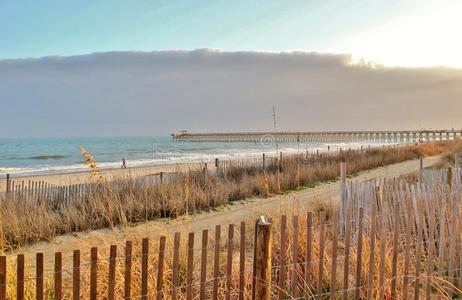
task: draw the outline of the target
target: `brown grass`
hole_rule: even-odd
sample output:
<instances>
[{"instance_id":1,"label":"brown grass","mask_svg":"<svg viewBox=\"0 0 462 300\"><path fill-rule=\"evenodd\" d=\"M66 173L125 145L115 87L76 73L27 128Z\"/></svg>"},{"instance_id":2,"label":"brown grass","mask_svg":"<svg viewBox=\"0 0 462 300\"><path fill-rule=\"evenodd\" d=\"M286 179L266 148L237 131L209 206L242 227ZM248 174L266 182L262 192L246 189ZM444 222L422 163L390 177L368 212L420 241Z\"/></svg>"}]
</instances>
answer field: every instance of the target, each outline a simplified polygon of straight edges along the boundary
<instances>
[{"instance_id":1,"label":"brown grass","mask_svg":"<svg viewBox=\"0 0 462 300\"><path fill-rule=\"evenodd\" d=\"M66 203L45 197L33 201L26 198L1 199L4 245L6 249L42 240L49 240L58 235L73 232L77 232L128 224L164 217L174 217L212 208L250 197L264 197L286 191L313 186L319 182L337 179L339 161L347 161L349 176L354 176L357 172L421 157L440 154L451 151L455 147L461 147L461 142L440 142L398 147L388 147L358 151L345 151L340 154L308 155L286 155L282 160L268 159L266 169L262 169L260 161L242 161L222 162L218 175L210 170L202 171L193 171L171 175L162 183L153 183L148 180L127 178L102 185L95 185L82 197L71 197Z\"/></svg>"},{"instance_id":2,"label":"brown grass","mask_svg":"<svg viewBox=\"0 0 462 300\"><path fill-rule=\"evenodd\" d=\"M297 299L311 295L315 297L319 280L322 280L322 292L328 294L332 288L330 280L332 267L333 235L334 228L332 222L332 213L336 209L325 204L323 211L331 212L327 214L324 233L325 241L325 252L322 264L324 275L321 279L318 274L320 258L318 214L313 214L311 267L312 275L309 282L304 281L304 263L306 259L306 219L304 213L295 211L299 216L299 225L298 244L294 247L292 223L294 207L282 212L288 214L287 227L287 248L283 253L280 249L281 234L280 227L280 216L272 215L273 223L273 281L272 285L273 299L277 298L278 291L282 290L287 299ZM385 236L377 236L374 246L370 243L370 235L365 231L363 238L360 290L361 299L366 298L369 273L369 253L374 249L372 299L379 299L380 283L379 285L380 247L383 238L385 244L384 263L385 267L383 275L385 279L384 294L386 299L391 299L391 287L393 252L393 237L391 233ZM225 299L226 287L227 229L222 227L220 247L220 270L218 280L218 299ZM251 296L253 231L248 221L245 243L246 254L245 269L245 300ZM158 241L150 241L149 254L148 296L155 297L157 288ZM106 246L100 246L100 259L98 265L98 297L104 299L107 295L109 266ZM132 299L139 299L141 294L141 256L141 248L139 243L135 243L133 250L132 282ZM165 258L165 270L163 280L163 299L171 299L173 243L171 237L167 237L167 250ZM235 228L231 284L231 299L236 299L239 291L239 229ZM182 242L180 248L179 281L178 299L186 299L186 273L187 267L186 234L182 233ZM431 278L432 286L432 298L438 294L441 299L451 299L452 295L451 291L460 292L446 280L435 272ZM353 238L350 250L350 255L348 279L349 285L348 299L353 299L358 255L357 241ZM337 247L338 251L337 268L335 279L337 299L342 295L345 252L344 240L339 240ZM207 275L206 291L207 299L211 298L213 277L213 251L215 247L214 232L209 232ZM124 275L124 264L123 247L118 248L119 255L116 267L116 299L123 299ZM194 298L198 300L201 257L201 243L196 241L194 253L194 278L192 287ZM397 261L398 270L397 289L398 299L403 299L403 282L402 277L405 259L403 248L404 232L400 232L400 250ZM87 261L83 261L81 273L81 292L84 298L88 298L90 288L89 267ZM411 262L408 297L413 296L414 290L416 252L414 244L408 257ZM428 258L426 256L428 249L424 248L422 259L419 293L421 297L425 296L426 271ZM8 298L13 299L16 294L15 266L11 264L8 274ZM35 289L34 274L25 274L29 279L26 283L26 299L35 299ZM72 269L68 268L65 274L64 293L66 300L71 298L71 277ZM52 275L49 271L45 284L46 299L54 299ZM292 271L296 273L298 297L292 296L290 287ZM278 278L281 274L279 267L280 262L286 266L285 277L287 283L283 286L278 286ZM297 261L293 259L293 248L298 248ZM370 224L366 222L365 226L369 228ZM197 236L202 235L196 231Z\"/></svg>"},{"instance_id":3,"label":"brown grass","mask_svg":"<svg viewBox=\"0 0 462 300\"><path fill-rule=\"evenodd\" d=\"M288 215L287 225L287 247L285 251L281 251L280 215L267 216L273 219L273 298L281 290L286 293L287 299L307 298L311 295L316 295L317 284L321 280L323 293L329 293L332 288L331 281L333 242L333 232L338 229L332 225L334 212L338 210L329 203L319 202L313 206L312 273L309 283L304 281L304 263L306 259L306 220L304 212L299 212L296 206L280 212ZM361 299L366 298L370 264L373 265L372 299L378 299L381 287L379 281L382 275L385 282L383 289L385 299L391 299L391 287L394 241L391 226L384 235L378 234L374 245L370 244L371 236L369 229L364 232L363 239L362 255L358 256L357 239L353 234L350 256L348 277L349 289L347 299L353 299L358 257L361 259L359 290ZM436 263L437 255L433 252L433 257L429 258L428 241L424 241L421 262L420 286L418 292L422 298L425 297L426 281L431 280L430 298L451 299L454 293L461 293L447 279L448 262L453 258L445 256L442 275L437 272ZM397 282L397 299L403 299L403 275L406 258L410 263L408 297L414 296L416 253L415 230L413 226L410 250L406 257L404 249L405 226L398 231ZM246 260L245 265L245 299L250 299L252 276L252 256L253 234L252 227L247 221L247 233L245 237ZM225 271L227 247L227 229L222 227L220 247L220 271L218 279L218 299L224 299L226 291L225 283L226 279ZM231 299L237 299L239 287L239 228L235 228L231 284ZM158 241L150 241L148 293L152 298L156 293L156 275L158 259ZM107 248L100 246L100 261L98 267L98 294L101 299L107 295L107 279L108 269ZM167 250L165 260L163 299L170 299L170 292L172 285L172 266L173 242L171 237L167 237ZM140 298L141 250L139 243L135 243L133 251L132 288L134 300ZM179 299L186 299L185 294L187 261L186 250L186 234L182 232L182 241L180 249L179 282ZM340 239L337 246L338 251L337 270L334 277L336 288L336 298L340 298L343 288L343 271L345 259L345 242ZM321 211L326 212L325 229L325 255L321 265L325 274L321 279L318 275L320 259L318 216ZM209 231L206 295L210 298L213 278L213 251L215 247L214 233ZM195 243L193 294L197 300L199 289L199 272L201 250L200 242ZM116 298L121 299L123 295L124 273L123 255L118 256L116 272ZM440 194L419 194L419 203L434 203L434 195L444 195L439 182L435 180L430 186ZM82 294L86 299L89 294L89 270L86 260L82 265ZM10 265L8 276L8 298L14 298L16 289L14 265ZM435 154L439 151L458 150L461 144L446 144L441 146L426 148L426 154ZM390 181L383 187L386 191L382 204L394 201L393 197L387 192L396 190L396 182ZM293 215L299 215L299 225L298 243L294 246L292 223ZM30 279L26 284L26 299L34 299L34 288L33 275L29 274ZM53 298L53 288L52 274L48 273L46 284L46 298ZM281 275L278 267L281 263L287 266L285 274L286 282L285 286L278 286L277 279ZM296 275L298 295L290 295L290 278L294 271ZM400 149L400 154L421 156L423 151L413 147L406 150ZM360 161L364 155L345 154L344 160L349 159L349 166L354 164L355 159ZM177 190L190 189L182 196L193 196L193 187L182 182L182 188ZM380 252L382 243L386 246L383 258L384 272L380 273L379 268L381 263ZM218 183L222 180L231 182L236 180L237 176L235 172L231 178L221 177L215 179ZM431 278L426 276L430 260L435 269ZM416 184L417 177L410 177L405 180L410 184ZM64 298L71 298L71 288L66 288ZM382 151L397 151L388 149L373 152L384 155L393 155L393 152L385 154ZM446 255L450 254L450 247L448 238L444 246L447 250ZM462 250L458 245L454 256L458 259ZM371 249L376 253L373 261L368 260ZM70 287L70 275L66 275L65 286ZM437 246L441 240L435 228L435 237ZM436 224L450 227L436 217ZM298 256L293 260L293 249L298 249ZM366 218L365 227L370 228L370 220ZM449 208L446 212L448 220L452 213ZM382 212L377 219L388 216ZM123 248L119 246L118 252L123 254ZM290 170L287 162L285 172ZM316 160L320 167L324 163ZM368 156L369 161L377 161ZM459 234L455 242L460 242ZM456 268L460 261L455 260ZM324 158L329 161L336 158ZM422 207L423 215L425 219L424 207ZM442 203L447 200L437 199ZM455 223L453 228L459 228ZM196 236L202 235L196 231ZM272 174L265 174L270 178Z\"/></svg>"}]
</instances>

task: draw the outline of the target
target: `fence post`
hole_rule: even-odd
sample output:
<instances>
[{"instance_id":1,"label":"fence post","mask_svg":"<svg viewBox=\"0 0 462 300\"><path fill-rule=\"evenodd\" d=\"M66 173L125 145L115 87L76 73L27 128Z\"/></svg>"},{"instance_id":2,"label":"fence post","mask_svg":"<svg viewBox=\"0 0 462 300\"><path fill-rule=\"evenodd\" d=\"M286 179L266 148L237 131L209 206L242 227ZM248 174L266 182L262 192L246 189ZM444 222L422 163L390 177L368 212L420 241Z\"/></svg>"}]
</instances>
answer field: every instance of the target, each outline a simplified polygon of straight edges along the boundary
<instances>
[{"instance_id":1,"label":"fence post","mask_svg":"<svg viewBox=\"0 0 462 300\"><path fill-rule=\"evenodd\" d=\"M246 231L245 227L246 225L245 221L241 221L240 232L240 243L239 248L240 246L239 273L239 300L244 300L245 292L245 263L246 251L245 247Z\"/></svg>"},{"instance_id":2,"label":"fence post","mask_svg":"<svg viewBox=\"0 0 462 300\"><path fill-rule=\"evenodd\" d=\"M208 174L207 167L207 163L205 163L205 166L203 168L203 182L204 186L207 186L207 172Z\"/></svg>"},{"instance_id":3,"label":"fence post","mask_svg":"<svg viewBox=\"0 0 462 300\"><path fill-rule=\"evenodd\" d=\"M80 295L81 297L80 290L80 250L74 250L73 253L73 262L72 283L72 290L73 290L72 294L72 298L75 300L80 300Z\"/></svg>"},{"instance_id":4,"label":"fence post","mask_svg":"<svg viewBox=\"0 0 462 300\"><path fill-rule=\"evenodd\" d=\"M148 298L148 272L149 246L149 242L148 238L143 238L142 243L142 248L141 269L141 299L143 300L147 300Z\"/></svg>"},{"instance_id":5,"label":"fence post","mask_svg":"<svg viewBox=\"0 0 462 300\"><path fill-rule=\"evenodd\" d=\"M130 241L126 241L125 254L125 268L124 273L125 271L124 278L124 299L126 300L130 300L131 298L131 280L132 260L132 242Z\"/></svg>"},{"instance_id":6,"label":"fence post","mask_svg":"<svg viewBox=\"0 0 462 300\"><path fill-rule=\"evenodd\" d=\"M207 270L207 260L208 254L207 256L208 235L208 231L209 230L205 229L202 232L202 240L201 259L200 270L199 295L200 295L199 299L206 299L206 292Z\"/></svg>"},{"instance_id":7,"label":"fence post","mask_svg":"<svg viewBox=\"0 0 462 300\"><path fill-rule=\"evenodd\" d=\"M262 166L263 170L265 170L266 160L265 153L263 153L262 156Z\"/></svg>"},{"instance_id":8,"label":"fence post","mask_svg":"<svg viewBox=\"0 0 462 300\"><path fill-rule=\"evenodd\" d=\"M39 300L43 300L44 298L44 269L43 271L44 264L44 260L43 253L36 253L36 299Z\"/></svg>"},{"instance_id":9,"label":"fence post","mask_svg":"<svg viewBox=\"0 0 462 300\"><path fill-rule=\"evenodd\" d=\"M18 254L17 257L17 280L16 284L17 296L16 294L17 300L24 300L25 298L25 292L24 287L25 289L24 282L25 284L24 271L24 255L22 254Z\"/></svg>"},{"instance_id":10,"label":"fence post","mask_svg":"<svg viewBox=\"0 0 462 300\"><path fill-rule=\"evenodd\" d=\"M255 240L254 275L254 279L253 300L269 300L271 295L271 266L272 244L272 223L268 222L262 217L256 224Z\"/></svg>"},{"instance_id":11,"label":"fence post","mask_svg":"<svg viewBox=\"0 0 462 300\"><path fill-rule=\"evenodd\" d=\"M55 299L57 300L61 300L62 298L62 253L60 252L56 252L55 254L54 269L54 289Z\"/></svg>"},{"instance_id":12,"label":"fence post","mask_svg":"<svg viewBox=\"0 0 462 300\"><path fill-rule=\"evenodd\" d=\"M160 238L159 247L158 263L157 278L157 299L161 300L164 299L163 282L164 278L165 250L166 242L166 238L165 236L161 236Z\"/></svg>"},{"instance_id":13,"label":"fence post","mask_svg":"<svg viewBox=\"0 0 462 300\"><path fill-rule=\"evenodd\" d=\"M6 175L6 191L8 194L10 187L10 175L8 172Z\"/></svg>"},{"instance_id":14,"label":"fence post","mask_svg":"<svg viewBox=\"0 0 462 300\"><path fill-rule=\"evenodd\" d=\"M452 186L453 180L453 171L452 167L449 166L447 170L447 183L451 189Z\"/></svg>"},{"instance_id":15,"label":"fence post","mask_svg":"<svg viewBox=\"0 0 462 300\"><path fill-rule=\"evenodd\" d=\"M230 300L231 298L231 292L232 276L233 254L233 248L234 228L234 224L229 224L228 231L227 251L226 266L226 285L225 298L226 300Z\"/></svg>"},{"instance_id":16,"label":"fence post","mask_svg":"<svg viewBox=\"0 0 462 300\"><path fill-rule=\"evenodd\" d=\"M192 300L193 296L192 286L193 282L194 257L194 233L192 232L188 234L187 255L187 265L186 286L186 299L188 300Z\"/></svg>"},{"instance_id":17,"label":"fence post","mask_svg":"<svg viewBox=\"0 0 462 300\"><path fill-rule=\"evenodd\" d=\"M344 236L345 226L345 215L348 208L347 200L346 183L346 163L342 161L340 163L340 217L340 237L342 240Z\"/></svg>"},{"instance_id":18,"label":"fence post","mask_svg":"<svg viewBox=\"0 0 462 300\"><path fill-rule=\"evenodd\" d=\"M215 162L216 172L217 176L220 176L220 169L219 158L215 158Z\"/></svg>"},{"instance_id":19,"label":"fence post","mask_svg":"<svg viewBox=\"0 0 462 300\"><path fill-rule=\"evenodd\" d=\"M117 250L117 246L115 245L111 245L110 248L109 266L108 275L108 294L107 299L110 300L114 300L115 296L115 282L116 270Z\"/></svg>"},{"instance_id":20,"label":"fence post","mask_svg":"<svg viewBox=\"0 0 462 300\"><path fill-rule=\"evenodd\" d=\"M96 300L97 298L97 276L98 252L98 248L96 247L92 247L90 251L91 251L90 266L90 299L92 300Z\"/></svg>"},{"instance_id":21,"label":"fence post","mask_svg":"<svg viewBox=\"0 0 462 300\"><path fill-rule=\"evenodd\" d=\"M423 180L423 169L424 171L423 157L420 157L419 160L419 181L422 182Z\"/></svg>"},{"instance_id":22,"label":"fence post","mask_svg":"<svg viewBox=\"0 0 462 300\"><path fill-rule=\"evenodd\" d=\"M7 265L6 256L0 256L0 300L6 300L7 282Z\"/></svg>"}]
</instances>

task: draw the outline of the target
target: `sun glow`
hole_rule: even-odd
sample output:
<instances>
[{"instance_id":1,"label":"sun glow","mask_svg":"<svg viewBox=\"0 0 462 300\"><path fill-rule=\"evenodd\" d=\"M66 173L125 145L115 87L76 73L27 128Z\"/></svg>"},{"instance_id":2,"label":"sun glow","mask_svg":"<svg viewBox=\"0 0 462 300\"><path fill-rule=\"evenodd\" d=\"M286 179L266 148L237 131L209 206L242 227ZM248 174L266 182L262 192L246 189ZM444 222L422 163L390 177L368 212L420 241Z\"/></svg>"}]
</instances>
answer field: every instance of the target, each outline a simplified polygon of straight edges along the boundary
<instances>
[{"instance_id":1,"label":"sun glow","mask_svg":"<svg viewBox=\"0 0 462 300\"><path fill-rule=\"evenodd\" d=\"M389 66L407 66L411 67L434 66L462 67L462 1L441 1L437 3L427 3L392 19L386 23L374 28L368 28L358 33L346 37L339 44L345 46L347 51L353 53L356 59L362 58Z\"/></svg>"}]
</instances>

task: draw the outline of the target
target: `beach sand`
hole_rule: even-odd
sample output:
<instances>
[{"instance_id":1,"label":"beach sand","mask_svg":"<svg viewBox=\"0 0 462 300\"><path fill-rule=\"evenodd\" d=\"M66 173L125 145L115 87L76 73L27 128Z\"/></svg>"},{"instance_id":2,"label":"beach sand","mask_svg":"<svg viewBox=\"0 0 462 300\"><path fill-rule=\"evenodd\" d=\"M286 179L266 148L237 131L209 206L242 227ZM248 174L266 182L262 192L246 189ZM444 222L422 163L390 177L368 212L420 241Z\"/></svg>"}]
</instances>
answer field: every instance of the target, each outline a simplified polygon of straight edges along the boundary
<instances>
[{"instance_id":1,"label":"beach sand","mask_svg":"<svg viewBox=\"0 0 462 300\"><path fill-rule=\"evenodd\" d=\"M107 169L101 170L102 175L109 181L116 179L125 178L129 177L134 178L144 176L159 175L161 172L168 173L192 170L200 168L204 164L192 163L188 164L183 164L159 165L154 166L150 166L128 167L124 169L119 168L115 169ZM65 185L85 183L90 182L90 171L86 171L82 172L75 172L40 175L25 176L17 175L11 175L10 180L14 181L17 185L23 181L27 184L28 181L43 181L50 184L59 185ZM2 179L0 182L0 191L4 191L6 188L6 179Z\"/></svg>"}]
</instances>

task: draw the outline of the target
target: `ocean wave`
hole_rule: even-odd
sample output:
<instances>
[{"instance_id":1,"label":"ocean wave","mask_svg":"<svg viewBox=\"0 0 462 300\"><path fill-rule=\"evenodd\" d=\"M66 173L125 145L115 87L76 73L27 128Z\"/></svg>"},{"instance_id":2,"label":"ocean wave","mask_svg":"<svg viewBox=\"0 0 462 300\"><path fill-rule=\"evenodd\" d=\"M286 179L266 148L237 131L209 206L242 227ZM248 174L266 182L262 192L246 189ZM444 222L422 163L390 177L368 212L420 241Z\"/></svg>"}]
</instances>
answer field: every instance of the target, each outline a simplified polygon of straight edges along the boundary
<instances>
[{"instance_id":1,"label":"ocean wave","mask_svg":"<svg viewBox=\"0 0 462 300\"><path fill-rule=\"evenodd\" d=\"M312 144L294 145L280 144L278 148L243 148L233 147L218 149L204 149L200 152L190 150L170 149L163 151L152 152L141 157L131 158L126 156L126 162L128 167L134 167L164 165L171 165L189 163L209 163L213 164L216 158L221 160L236 159L260 159L264 152L268 157L277 156L281 152L288 154L291 153L301 153L317 151L324 152L328 152L328 146L330 146L330 151L335 151L339 149L358 148L363 145L359 143L310 143ZM41 155L29 157L32 160L41 160L45 163L34 165L13 168L0 166L0 173L4 174L8 173L26 176L28 175L69 173L87 171L88 167L82 162L80 162L76 159L71 162L54 163L53 160L59 160L66 157L62 155ZM121 160L110 157L103 161L96 160L98 167L103 170L121 168ZM375 143L374 146L379 145Z\"/></svg>"},{"instance_id":2,"label":"ocean wave","mask_svg":"<svg viewBox=\"0 0 462 300\"><path fill-rule=\"evenodd\" d=\"M66 158L66 156L62 155L38 155L40 156L35 156L29 157L29 159L38 160L57 160Z\"/></svg>"}]
</instances>

